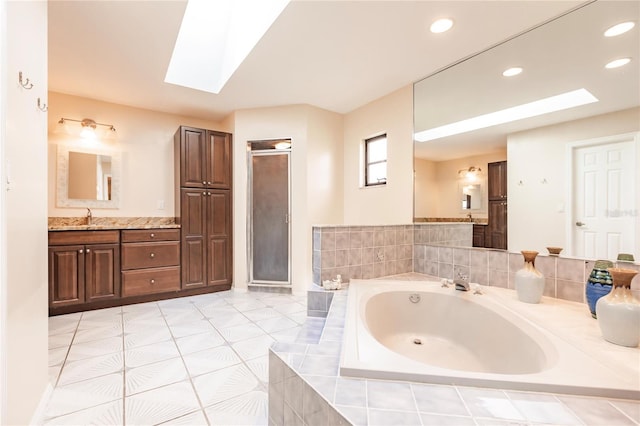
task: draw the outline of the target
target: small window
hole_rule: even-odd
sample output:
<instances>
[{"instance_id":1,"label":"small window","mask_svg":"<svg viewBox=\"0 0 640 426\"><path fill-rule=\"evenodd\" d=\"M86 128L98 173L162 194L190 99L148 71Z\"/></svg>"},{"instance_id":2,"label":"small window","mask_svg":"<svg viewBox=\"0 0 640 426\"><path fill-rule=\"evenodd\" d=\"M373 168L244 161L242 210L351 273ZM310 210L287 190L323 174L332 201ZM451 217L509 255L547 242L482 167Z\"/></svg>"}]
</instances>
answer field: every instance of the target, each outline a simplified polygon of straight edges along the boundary
<instances>
[{"instance_id":1,"label":"small window","mask_svg":"<svg viewBox=\"0 0 640 426\"><path fill-rule=\"evenodd\" d=\"M365 140L365 186L369 186L382 185L386 184L387 178L387 134L368 139Z\"/></svg>"}]
</instances>

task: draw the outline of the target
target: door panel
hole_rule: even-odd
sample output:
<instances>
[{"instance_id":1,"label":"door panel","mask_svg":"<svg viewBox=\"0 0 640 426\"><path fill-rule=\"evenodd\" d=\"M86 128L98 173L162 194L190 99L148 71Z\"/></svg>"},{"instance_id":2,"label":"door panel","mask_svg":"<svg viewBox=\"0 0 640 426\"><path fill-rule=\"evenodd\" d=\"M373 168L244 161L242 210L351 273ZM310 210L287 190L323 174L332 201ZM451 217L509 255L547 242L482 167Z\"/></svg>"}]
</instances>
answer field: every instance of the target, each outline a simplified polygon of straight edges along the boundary
<instances>
[{"instance_id":1,"label":"door panel","mask_svg":"<svg viewBox=\"0 0 640 426\"><path fill-rule=\"evenodd\" d=\"M118 243L108 245L91 245L86 247L86 266L85 276L86 296L87 302L102 299L115 298L120 296L120 252Z\"/></svg>"},{"instance_id":2,"label":"door panel","mask_svg":"<svg viewBox=\"0 0 640 426\"><path fill-rule=\"evenodd\" d=\"M636 198L635 180L635 150L633 137L626 141L606 143L575 148L573 152L573 208L574 216L571 224L574 256L590 258L615 259L620 252L633 253L635 245L635 228Z\"/></svg>"},{"instance_id":3,"label":"door panel","mask_svg":"<svg viewBox=\"0 0 640 426\"><path fill-rule=\"evenodd\" d=\"M208 192L207 200L208 218L207 222L208 226L207 233L207 251L208 285L221 284L231 284L231 262L232 256L230 240L231 222L231 195L229 190L212 190Z\"/></svg>"},{"instance_id":4,"label":"door panel","mask_svg":"<svg viewBox=\"0 0 640 426\"><path fill-rule=\"evenodd\" d=\"M49 307L71 305L85 302L85 258L83 245L51 247L49 247Z\"/></svg>"},{"instance_id":5,"label":"door panel","mask_svg":"<svg viewBox=\"0 0 640 426\"><path fill-rule=\"evenodd\" d=\"M181 141L181 166L180 170L181 176L181 186L201 188L206 186L205 182L206 178L206 171L205 167L206 159L205 131L201 129L189 128L183 127Z\"/></svg>"},{"instance_id":6,"label":"door panel","mask_svg":"<svg viewBox=\"0 0 640 426\"><path fill-rule=\"evenodd\" d=\"M205 237L206 230L205 226L207 199L206 190L190 189L181 189L182 219L182 250L181 254L182 258L182 284L183 288L199 287L205 285L205 258L206 254Z\"/></svg>"},{"instance_id":7,"label":"door panel","mask_svg":"<svg viewBox=\"0 0 640 426\"><path fill-rule=\"evenodd\" d=\"M208 165L209 169L208 172L207 183L210 188L226 189L230 189L231 185L231 134L208 132Z\"/></svg>"},{"instance_id":8,"label":"door panel","mask_svg":"<svg viewBox=\"0 0 640 426\"><path fill-rule=\"evenodd\" d=\"M252 282L276 282L289 283L289 182L289 153L270 154L252 153L251 164L251 237L251 276Z\"/></svg>"}]
</instances>

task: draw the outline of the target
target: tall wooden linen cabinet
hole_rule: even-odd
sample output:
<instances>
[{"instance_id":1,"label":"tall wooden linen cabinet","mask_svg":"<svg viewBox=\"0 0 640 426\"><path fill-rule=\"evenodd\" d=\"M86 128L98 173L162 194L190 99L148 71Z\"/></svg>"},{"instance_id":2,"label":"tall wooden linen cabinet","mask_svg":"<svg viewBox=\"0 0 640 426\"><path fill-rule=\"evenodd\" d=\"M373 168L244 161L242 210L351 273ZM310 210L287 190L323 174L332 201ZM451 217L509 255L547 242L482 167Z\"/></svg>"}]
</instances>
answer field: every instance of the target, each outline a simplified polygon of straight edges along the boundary
<instances>
[{"instance_id":1,"label":"tall wooden linen cabinet","mask_svg":"<svg viewBox=\"0 0 640 426\"><path fill-rule=\"evenodd\" d=\"M232 175L232 135L224 132L181 126L174 135L175 151L175 170L176 192L175 196L176 220L181 226L181 283L182 289L209 287L216 290L225 290L230 288L232 283L232 199L231 191Z\"/></svg>"}]
</instances>

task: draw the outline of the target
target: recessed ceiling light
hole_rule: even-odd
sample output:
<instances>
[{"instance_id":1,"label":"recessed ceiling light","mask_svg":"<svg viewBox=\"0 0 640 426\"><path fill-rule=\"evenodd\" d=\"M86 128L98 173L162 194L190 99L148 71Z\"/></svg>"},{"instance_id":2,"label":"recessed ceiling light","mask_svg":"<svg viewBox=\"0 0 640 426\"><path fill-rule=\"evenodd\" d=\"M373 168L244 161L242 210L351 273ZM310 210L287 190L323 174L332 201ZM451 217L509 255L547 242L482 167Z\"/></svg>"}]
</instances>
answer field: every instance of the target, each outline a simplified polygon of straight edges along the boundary
<instances>
[{"instance_id":1,"label":"recessed ceiling light","mask_svg":"<svg viewBox=\"0 0 640 426\"><path fill-rule=\"evenodd\" d=\"M623 58L614 60L610 62L605 65L605 68L610 69L617 68L623 66L627 64L631 61L631 58L626 57L628 58Z\"/></svg>"},{"instance_id":2,"label":"recessed ceiling light","mask_svg":"<svg viewBox=\"0 0 640 426\"><path fill-rule=\"evenodd\" d=\"M599 101L598 99L585 89L583 88L520 105L456 122L430 129L425 130L414 134L414 139L419 142L424 142L462 133L528 118L575 107Z\"/></svg>"},{"instance_id":3,"label":"recessed ceiling light","mask_svg":"<svg viewBox=\"0 0 640 426\"><path fill-rule=\"evenodd\" d=\"M431 32L436 33L440 33L445 32L452 28L453 24L453 20L452 20L448 18L443 18L437 20L433 22L430 28Z\"/></svg>"},{"instance_id":4,"label":"recessed ceiling light","mask_svg":"<svg viewBox=\"0 0 640 426\"><path fill-rule=\"evenodd\" d=\"M503 76L508 77L515 76L521 73L522 73L523 69L520 67L513 67L506 70L502 73Z\"/></svg>"},{"instance_id":5,"label":"recessed ceiling light","mask_svg":"<svg viewBox=\"0 0 640 426\"><path fill-rule=\"evenodd\" d=\"M611 27L605 31L604 36L608 37L612 37L620 35L632 29L635 25L635 23L631 21L627 22L625 22L615 25Z\"/></svg>"}]
</instances>

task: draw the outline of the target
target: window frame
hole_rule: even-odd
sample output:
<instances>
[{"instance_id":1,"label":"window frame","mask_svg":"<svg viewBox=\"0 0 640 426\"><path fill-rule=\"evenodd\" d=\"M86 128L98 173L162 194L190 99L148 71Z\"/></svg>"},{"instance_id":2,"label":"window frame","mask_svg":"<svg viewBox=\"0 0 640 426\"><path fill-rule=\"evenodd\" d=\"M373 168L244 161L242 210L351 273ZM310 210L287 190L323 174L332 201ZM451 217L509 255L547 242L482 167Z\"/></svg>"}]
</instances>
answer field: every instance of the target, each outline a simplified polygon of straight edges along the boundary
<instances>
[{"instance_id":1,"label":"window frame","mask_svg":"<svg viewBox=\"0 0 640 426\"><path fill-rule=\"evenodd\" d=\"M364 140L364 187L372 187L386 185L388 180L388 168L385 176L384 181L369 183L369 166L377 164L388 163L388 141L387 134L385 133ZM369 162L369 143L379 141L377 140L383 139L387 140L387 147L386 147L384 160Z\"/></svg>"}]
</instances>

